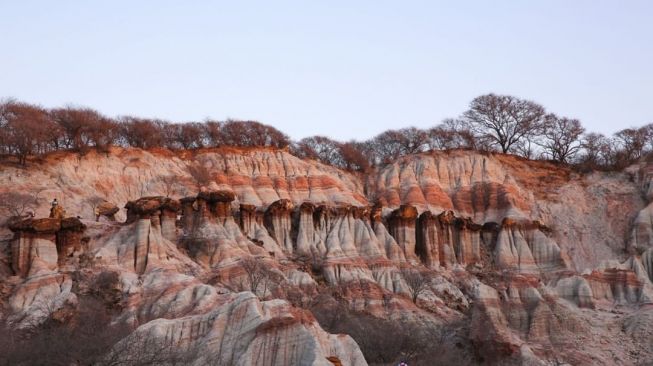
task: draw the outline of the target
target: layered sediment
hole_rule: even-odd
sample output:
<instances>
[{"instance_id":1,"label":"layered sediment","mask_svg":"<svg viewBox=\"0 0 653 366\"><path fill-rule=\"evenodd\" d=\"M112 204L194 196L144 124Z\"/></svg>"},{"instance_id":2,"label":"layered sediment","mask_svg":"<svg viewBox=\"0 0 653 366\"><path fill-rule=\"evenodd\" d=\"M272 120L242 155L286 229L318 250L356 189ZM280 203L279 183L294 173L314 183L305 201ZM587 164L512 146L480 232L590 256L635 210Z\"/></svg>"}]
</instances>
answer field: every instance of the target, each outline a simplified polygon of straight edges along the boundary
<instances>
[{"instance_id":1,"label":"layered sediment","mask_svg":"<svg viewBox=\"0 0 653 366\"><path fill-rule=\"evenodd\" d=\"M107 272L116 273L114 322L128 324L137 330L120 344L135 343L144 336L181 349L195 350L190 363L365 365L360 348L350 336L327 334L307 309L326 298L339 311L353 311L400 324L414 323L434 328L459 327L465 347L471 347L474 361L498 364L637 364L653 358L653 352L641 346L652 318L647 309L653 301L653 238L649 166L644 163L623 172L582 176L552 165L496 154L463 151L435 152L406 157L361 176L300 159L280 150L213 150L173 153L115 149L104 157L93 153L74 159L62 155L40 169L28 169L18 174L12 167L0 172L0 184L24 191L42 189L80 218L35 218L12 221L0 260L6 255L9 275L0 274L8 310L3 320L18 328L41 323L59 309L75 309L81 289L93 286L82 281ZM210 173L210 181L199 189L187 168L201 163ZM179 177L176 192L167 197L159 178L172 174ZM92 213L83 202L92 194L105 196L107 204ZM47 207L43 201L35 216L47 216Z\"/></svg>"}]
</instances>

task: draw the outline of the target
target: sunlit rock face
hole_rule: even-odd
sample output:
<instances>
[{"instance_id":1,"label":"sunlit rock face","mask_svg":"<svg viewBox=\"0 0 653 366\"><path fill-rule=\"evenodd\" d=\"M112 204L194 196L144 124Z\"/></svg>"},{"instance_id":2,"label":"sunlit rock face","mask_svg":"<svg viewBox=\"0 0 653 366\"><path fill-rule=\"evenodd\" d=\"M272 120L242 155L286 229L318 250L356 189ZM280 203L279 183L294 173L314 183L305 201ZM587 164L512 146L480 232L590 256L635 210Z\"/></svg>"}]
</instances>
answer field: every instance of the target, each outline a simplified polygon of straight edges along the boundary
<instances>
[{"instance_id":1,"label":"sunlit rock face","mask_svg":"<svg viewBox=\"0 0 653 366\"><path fill-rule=\"evenodd\" d=\"M549 271L566 269L568 266L566 259L557 244L544 233L549 230L538 222L518 222L509 218L503 220L497 239L495 247L495 259L498 266L502 268L510 268L525 272L536 273L540 271Z\"/></svg>"},{"instance_id":2,"label":"sunlit rock face","mask_svg":"<svg viewBox=\"0 0 653 366\"><path fill-rule=\"evenodd\" d=\"M199 193L195 200L187 198L183 200L183 209L181 221L183 225L183 235L182 240L183 246L194 260L203 265L209 267L232 264L241 257L252 254L257 255L266 254L265 249L247 238L234 218L230 204L236 199L232 191L205 191Z\"/></svg>"},{"instance_id":3,"label":"sunlit rock face","mask_svg":"<svg viewBox=\"0 0 653 366\"><path fill-rule=\"evenodd\" d=\"M316 365L327 366L333 364L326 358L335 358L347 365L367 365L358 345L347 335L332 335L323 331L309 312L293 308L288 303L278 300L273 300L262 302L250 293L241 293L236 295L222 295L213 300L220 304L206 313L188 316L182 319L159 319L151 321L140 327L131 335L122 341L136 343L146 339L154 339L186 352L191 352L189 364L197 365L214 364L270 365ZM130 356L119 353L123 345L119 344L114 347L114 353L107 358L121 360Z\"/></svg>"},{"instance_id":4,"label":"sunlit rock face","mask_svg":"<svg viewBox=\"0 0 653 366\"><path fill-rule=\"evenodd\" d=\"M506 216L524 216L530 213L531 206L527 193L521 190L510 171L494 156L458 151L446 153L424 154L403 158L381 169L372 180L377 196L383 205L392 207L406 204L415 206L419 212L427 210L436 213L449 210L454 210L458 216L470 217L477 222L493 221L498 222Z\"/></svg>"},{"instance_id":5,"label":"sunlit rock face","mask_svg":"<svg viewBox=\"0 0 653 366\"><path fill-rule=\"evenodd\" d=\"M37 211L37 218L13 223L0 254L0 282L0 319L17 328L29 328L64 310L73 312L94 283L83 282L107 272L116 273L114 323L127 324L136 331L113 347L112 357L121 354L121 345L132 344L145 337L191 353L186 364L323 365L364 365L365 359L354 338L325 332L344 317L331 316L331 322L317 321L316 303L331 303L335 315L350 311L403 325L416 324L443 332L432 343L453 339L451 329L458 329L456 341L472 358L458 364L641 364L653 359L647 328L652 318L647 310L653 300L653 256L648 165L644 163L621 172L580 175L566 168L505 155L466 151L430 152L407 157L364 174L349 173L276 150L215 149L190 152L152 152L116 149L105 155L90 153L79 158L60 155L41 167L18 172L12 167L0 170L0 189L34 190L44 188L47 196L66 203L66 212L78 218L50 219L44 201ZM99 221L84 202L93 194L110 202ZM187 170L199 164L210 172L210 181L200 189ZM168 174L177 177L178 186L167 193L159 179ZM274 279L252 290L250 280L259 273ZM424 274L422 285L410 273ZM413 299L413 286L423 286Z\"/></svg>"},{"instance_id":6,"label":"sunlit rock face","mask_svg":"<svg viewBox=\"0 0 653 366\"><path fill-rule=\"evenodd\" d=\"M431 268L446 267L451 267L457 263L464 266L481 262L481 255L482 239L481 232L482 226L475 223L470 219L457 218L452 211L446 211L438 215L434 215L428 210L419 215L417 239L417 252L423 263ZM491 243L491 238L488 242L488 247Z\"/></svg>"},{"instance_id":7,"label":"sunlit rock face","mask_svg":"<svg viewBox=\"0 0 653 366\"><path fill-rule=\"evenodd\" d=\"M12 266L14 273L22 277L28 277L36 275L42 271L48 272L57 270L59 266L64 266L68 263L74 263L75 259L85 250L83 234L85 226L79 219L72 217L63 219L57 218L27 219L11 223L10 228L14 233L14 238L11 245L12 261Z\"/></svg>"},{"instance_id":8,"label":"sunlit rock face","mask_svg":"<svg viewBox=\"0 0 653 366\"><path fill-rule=\"evenodd\" d=\"M402 205L391 213L388 219L388 224L390 233L394 237L398 244L402 249L407 260L412 263L417 263L417 258L415 253L416 239L416 227L417 211L415 207L407 205Z\"/></svg>"},{"instance_id":9,"label":"sunlit rock face","mask_svg":"<svg viewBox=\"0 0 653 366\"><path fill-rule=\"evenodd\" d=\"M79 263L78 259L87 249L82 236L86 226L76 218L52 218L28 219L12 222L9 226L14 233L14 237L11 243L11 265L15 275L19 276L22 280L15 288L7 302L12 314L6 321L17 328L27 329L41 322L51 313L67 306L75 306L77 299L75 294L71 292L72 282L70 276L61 272L78 267Z\"/></svg>"},{"instance_id":10,"label":"sunlit rock face","mask_svg":"<svg viewBox=\"0 0 653 366\"><path fill-rule=\"evenodd\" d=\"M265 211L264 220L265 225L271 235L286 253L293 253L293 245L291 233L292 228L291 215L293 206L290 200L284 199L273 202Z\"/></svg>"}]
</instances>

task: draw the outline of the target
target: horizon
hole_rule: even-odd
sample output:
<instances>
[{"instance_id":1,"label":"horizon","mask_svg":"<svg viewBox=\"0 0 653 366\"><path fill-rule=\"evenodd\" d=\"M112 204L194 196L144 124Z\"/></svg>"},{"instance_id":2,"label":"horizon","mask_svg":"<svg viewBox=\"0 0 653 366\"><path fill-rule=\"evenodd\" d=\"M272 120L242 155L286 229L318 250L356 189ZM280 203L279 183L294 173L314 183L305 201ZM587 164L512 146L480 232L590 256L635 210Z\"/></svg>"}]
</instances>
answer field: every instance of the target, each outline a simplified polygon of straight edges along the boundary
<instances>
[{"instance_id":1,"label":"horizon","mask_svg":"<svg viewBox=\"0 0 653 366\"><path fill-rule=\"evenodd\" d=\"M649 98L645 85L653 84L653 73L647 62L652 54L644 45L653 44L653 27L646 18L653 6L643 1L626 3L581 1L570 4L561 1L525 5L508 3L411 4L294 4L287 2L282 6L260 3L251 8L241 4L188 4L156 3L88 5L78 1L59 5L36 1L0 5L0 10L8 19L0 25L1 32L10 35L0 67L8 71L0 75L0 95L51 108L72 104L93 108L108 116L132 115L178 122L228 119L255 120L276 127L295 140L319 134L340 140L367 140L386 130L412 126L428 129L445 119L458 117L475 97L487 93L507 94L541 103L549 112L580 119L587 130L610 135L619 129L653 123L653 112L646 108Z\"/></svg>"}]
</instances>

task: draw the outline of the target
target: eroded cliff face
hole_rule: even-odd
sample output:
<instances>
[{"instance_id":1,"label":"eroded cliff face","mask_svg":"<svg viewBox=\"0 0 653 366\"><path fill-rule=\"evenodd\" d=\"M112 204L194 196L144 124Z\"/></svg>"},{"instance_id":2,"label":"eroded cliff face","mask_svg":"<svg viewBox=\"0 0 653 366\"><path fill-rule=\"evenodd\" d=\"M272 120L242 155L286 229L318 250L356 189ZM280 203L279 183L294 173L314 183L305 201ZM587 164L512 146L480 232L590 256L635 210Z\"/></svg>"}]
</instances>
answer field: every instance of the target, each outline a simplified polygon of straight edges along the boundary
<instances>
[{"instance_id":1,"label":"eroded cliff face","mask_svg":"<svg viewBox=\"0 0 653 366\"><path fill-rule=\"evenodd\" d=\"M134 333L119 343L107 357L117 357L125 345L144 338L158 339L158 343L194 351L189 363L277 364L360 365L367 363L357 343L349 336L328 334L310 311L327 294L340 305L330 311L336 314L344 308L381 319L438 330L462 323L461 363L538 364L565 362L572 364L632 364L653 360L653 352L643 324L650 324L653 295L653 210L649 206L652 170L646 162L622 172L581 175L547 163L527 161L511 156L463 151L435 152L406 157L365 176L351 174L311 161L302 161L282 151L227 149L178 154L117 149L106 155L56 155L37 169L4 168L0 174L1 190L40 191L43 198L56 198L81 219L15 219L5 232L1 278L5 287L3 319L13 327L33 327L61 309L74 309L86 275L109 272L118 274L117 299L121 309L113 321L132 325ZM97 195L123 209L97 221L86 199ZM210 172L210 179L199 187L187 168L200 164ZM162 183L161 176L178 177L174 190ZM45 200L36 212L40 217L48 210ZM415 272L422 281L417 296Z\"/></svg>"}]
</instances>

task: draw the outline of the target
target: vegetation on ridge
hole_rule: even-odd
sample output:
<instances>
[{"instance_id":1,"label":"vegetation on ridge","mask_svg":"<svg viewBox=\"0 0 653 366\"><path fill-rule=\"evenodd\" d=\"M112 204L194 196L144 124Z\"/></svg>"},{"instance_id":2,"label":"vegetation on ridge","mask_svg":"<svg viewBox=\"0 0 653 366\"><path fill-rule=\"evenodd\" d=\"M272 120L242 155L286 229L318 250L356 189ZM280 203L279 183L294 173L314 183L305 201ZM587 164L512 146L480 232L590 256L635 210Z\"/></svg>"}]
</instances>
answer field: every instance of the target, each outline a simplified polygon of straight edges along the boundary
<instances>
[{"instance_id":1,"label":"vegetation on ridge","mask_svg":"<svg viewBox=\"0 0 653 366\"><path fill-rule=\"evenodd\" d=\"M346 170L365 171L374 166L391 162L402 156L429 150L466 149L516 154L529 159L551 160L575 165L583 169L619 169L632 163L653 150L653 123L637 128L626 128L609 137L597 133L587 132L579 120L555 115L537 103L511 96L488 94L473 99L468 109L459 118L449 119L427 130L411 127L386 131L368 140L342 142L323 136L310 136L294 142L287 135L273 127L254 121L241 121L237 120L172 123L161 120L125 116L114 118L107 117L92 109L71 107L49 109L10 99L0 103L0 154L16 158L20 164L25 165L28 157L55 151L68 150L83 153L91 149L105 151L111 146L119 146L141 148L193 149L224 146L288 148L295 156L314 159Z\"/></svg>"}]
</instances>

